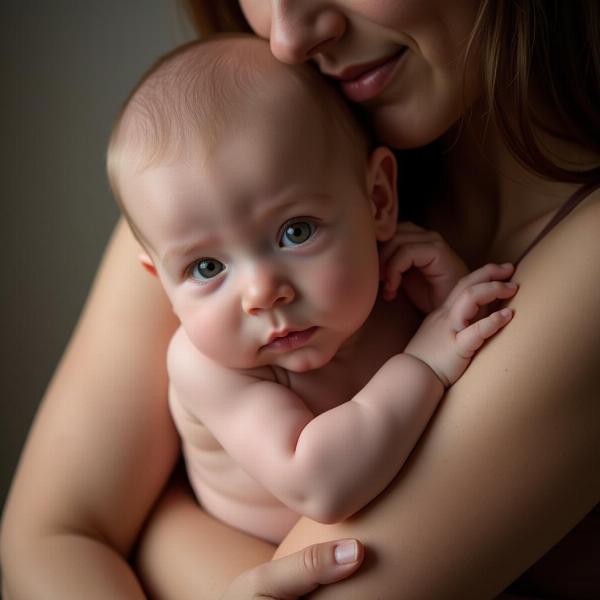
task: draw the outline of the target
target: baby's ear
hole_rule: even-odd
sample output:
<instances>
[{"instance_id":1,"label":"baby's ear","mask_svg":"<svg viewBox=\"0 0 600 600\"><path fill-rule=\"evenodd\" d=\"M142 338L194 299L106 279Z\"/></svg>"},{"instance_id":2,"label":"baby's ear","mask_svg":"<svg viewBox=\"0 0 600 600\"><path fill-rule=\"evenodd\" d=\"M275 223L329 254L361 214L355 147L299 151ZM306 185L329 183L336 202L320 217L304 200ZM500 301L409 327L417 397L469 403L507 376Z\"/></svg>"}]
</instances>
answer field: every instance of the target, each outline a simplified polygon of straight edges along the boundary
<instances>
[{"instance_id":1,"label":"baby's ear","mask_svg":"<svg viewBox=\"0 0 600 600\"><path fill-rule=\"evenodd\" d=\"M397 168L395 156L389 148L381 146L373 150L368 160L368 191L372 207L377 241L385 241L390 240L396 230L398 214L397 186Z\"/></svg>"},{"instance_id":2,"label":"baby's ear","mask_svg":"<svg viewBox=\"0 0 600 600\"><path fill-rule=\"evenodd\" d=\"M157 275L156 269L149 255L145 253L141 253L138 257L138 259L143 267L150 273L156 277Z\"/></svg>"}]
</instances>

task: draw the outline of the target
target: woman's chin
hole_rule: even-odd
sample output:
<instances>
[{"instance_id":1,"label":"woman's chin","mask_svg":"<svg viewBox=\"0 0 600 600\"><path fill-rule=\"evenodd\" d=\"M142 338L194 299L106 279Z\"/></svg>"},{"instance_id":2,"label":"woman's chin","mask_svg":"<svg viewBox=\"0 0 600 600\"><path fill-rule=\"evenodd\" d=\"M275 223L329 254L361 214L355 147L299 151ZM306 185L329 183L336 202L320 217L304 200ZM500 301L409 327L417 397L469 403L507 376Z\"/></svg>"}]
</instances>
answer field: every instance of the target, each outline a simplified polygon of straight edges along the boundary
<instances>
[{"instance_id":1,"label":"woman's chin","mask_svg":"<svg viewBox=\"0 0 600 600\"><path fill-rule=\"evenodd\" d=\"M438 113L437 118L428 118L427 110L413 111L408 111L396 106L386 106L375 110L371 116L371 122L374 130L380 141L394 149L405 150L423 147L435 141L444 135L456 122L460 118L460 114L449 114L443 119Z\"/></svg>"}]
</instances>

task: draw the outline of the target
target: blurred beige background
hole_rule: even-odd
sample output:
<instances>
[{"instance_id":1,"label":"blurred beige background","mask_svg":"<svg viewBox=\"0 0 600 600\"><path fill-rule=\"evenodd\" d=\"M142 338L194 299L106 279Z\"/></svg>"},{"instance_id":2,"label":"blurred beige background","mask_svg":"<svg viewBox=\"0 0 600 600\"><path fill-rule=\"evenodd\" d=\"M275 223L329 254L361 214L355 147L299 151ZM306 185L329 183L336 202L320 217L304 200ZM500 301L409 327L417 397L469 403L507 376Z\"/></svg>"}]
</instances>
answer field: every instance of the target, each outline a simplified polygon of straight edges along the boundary
<instances>
[{"instance_id":1,"label":"blurred beige background","mask_svg":"<svg viewBox=\"0 0 600 600\"><path fill-rule=\"evenodd\" d=\"M74 0L3 0L0 6L1 82L0 102L3 125L0 138L2 178L0 231L2 266L0 284L1 317L0 436L0 507L4 502L25 437L41 397L72 330L117 215L104 175L104 151L109 130L120 104L136 80L158 55L193 36L175 0L105 0L101 2Z\"/></svg>"}]
</instances>

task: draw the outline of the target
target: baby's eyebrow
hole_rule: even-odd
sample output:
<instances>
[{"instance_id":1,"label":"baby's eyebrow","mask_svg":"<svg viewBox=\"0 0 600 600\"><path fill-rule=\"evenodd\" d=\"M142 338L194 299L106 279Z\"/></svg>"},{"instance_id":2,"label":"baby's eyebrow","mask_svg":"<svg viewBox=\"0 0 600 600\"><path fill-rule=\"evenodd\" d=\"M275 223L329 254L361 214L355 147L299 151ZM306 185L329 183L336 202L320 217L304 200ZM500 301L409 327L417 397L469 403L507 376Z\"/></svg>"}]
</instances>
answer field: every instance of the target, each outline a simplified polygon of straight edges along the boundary
<instances>
[{"instance_id":1,"label":"baby's eyebrow","mask_svg":"<svg viewBox=\"0 0 600 600\"><path fill-rule=\"evenodd\" d=\"M160 260L166 267L170 268L173 263L181 262L183 260L189 257L196 256L211 243L210 239L204 239L206 240L196 241L189 243L180 244L172 246L166 250Z\"/></svg>"},{"instance_id":2,"label":"baby's eyebrow","mask_svg":"<svg viewBox=\"0 0 600 600\"><path fill-rule=\"evenodd\" d=\"M265 219L271 215L298 205L300 206L309 202L317 200L321 202L331 199L331 195L323 192L303 192L299 194L294 193L284 194L283 197L276 197L268 201L264 202L262 206L256 208L256 213L261 219Z\"/></svg>"}]
</instances>

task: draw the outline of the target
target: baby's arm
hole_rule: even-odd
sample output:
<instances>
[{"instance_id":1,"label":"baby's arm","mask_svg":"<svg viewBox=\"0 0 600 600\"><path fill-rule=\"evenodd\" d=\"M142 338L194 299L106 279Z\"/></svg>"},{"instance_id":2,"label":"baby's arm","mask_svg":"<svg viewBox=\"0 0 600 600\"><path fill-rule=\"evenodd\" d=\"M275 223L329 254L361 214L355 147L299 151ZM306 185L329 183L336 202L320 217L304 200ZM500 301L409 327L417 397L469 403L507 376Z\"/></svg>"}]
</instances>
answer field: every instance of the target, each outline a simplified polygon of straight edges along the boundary
<instances>
[{"instance_id":1,"label":"baby's arm","mask_svg":"<svg viewBox=\"0 0 600 600\"><path fill-rule=\"evenodd\" d=\"M464 366L484 341L507 323L510 317L495 313L461 331L457 324L473 318L480 305L515 294L503 284L492 287L483 294L469 295L468 290L489 277L490 267L475 272L462 284L465 290L447 312L436 311L437 317L413 346L412 352L397 355L388 360L354 398L316 417L295 393L282 385L241 372L220 367L199 354L181 329L175 336L169 351L169 371L173 388L186 408L205 424L234 459L273 494L293 510L322 522L338 522L350 516L379 494L395 476L419 438L443 394L446 377L421 349L441 332L448 338L444 343L459 348Z\"/></svg>"},{"instance_id":2,"label":"baby's arm","mask_svg":"<svg viewBox=\"0 0 600 600\"><path fill-rule=\"evenodd\" d=\"M217 365L197 352L181 328L171 342L168 363L172 390L184 407L207 427L236 462L275 496L293 510L321 522L337 522L354 513L386 487L417 440L443 392L443 386L426 365L411 356L399 355L389 360L354 399L315 417L296 393L280 384ZM390 462L389 456L399 457Z\"/></svg>"}]
</instances>

